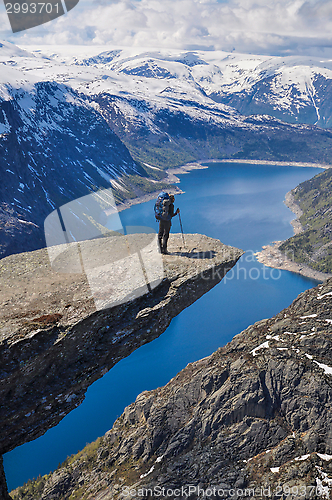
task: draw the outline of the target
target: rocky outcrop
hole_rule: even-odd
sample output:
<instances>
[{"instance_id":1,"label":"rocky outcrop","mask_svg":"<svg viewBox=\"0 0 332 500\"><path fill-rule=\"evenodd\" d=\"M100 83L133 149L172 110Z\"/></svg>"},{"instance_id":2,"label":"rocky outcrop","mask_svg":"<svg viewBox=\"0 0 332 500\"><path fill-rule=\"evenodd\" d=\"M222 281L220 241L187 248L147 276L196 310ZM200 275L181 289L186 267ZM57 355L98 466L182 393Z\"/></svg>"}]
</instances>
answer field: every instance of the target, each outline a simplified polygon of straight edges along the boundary
<instances>
[{"instance_id":1,"label":"rocky outcrop","mask_svg":"<svg viewBox=\"0 0 332 500\"><path fill-rule=\"evenodd\" d=\"M128 406L109 432L77 455L71 457L55 472L42 480L38 494L33 499L66 499L81 498L98 500L148 497L155 496L177 498L205 498L226 498L330 498L332 479L332 279L303 293L287 308L271 319L262 320L236 336L231 342L208 357L190 364L164 387L140 394L135 403ZM14 492L13 499L23 498L24 490Z\"/></svg>"},{"instance_id":2,"label":"rocky outcrop","mask_svg":"<svg viewBox=\"0 0 332 500\"><path fill-rule=\"evenodd\" d=\"M99 239L88 242L89 255L82 253L87 259L83 273L77 269L75 255L64 252L50 265L47 249L11 256L1 260L0 267L1 298L0 375L1 426L0 453L4 453L25 442L34 439L56 424L69 412L83 401L85 393L90 384L107 372L113 365L137 348L159 336L168 326L172 318L219 282L227 271L234 265L243 252L224 245L218 241L201 235L186 235L187 249L183 249L181 235L171 235L170 248L171 254L163 257L158 253L163 270L160 283L131 297L128 282L124 283L123 288L129 295L116 301L115 285L103 292L112 295L113 304L105 302L101 308L101 290L92 289L88 276L95 261L113 253L112 238ZM115 239L137 252L141 244L145 249L146 243L158 245L149 234L137 234ZM121 260L115 260L115 269L123 270L125 266ZM105 276L105 266L98 267L100 280Z\"/></svg>"}]
</instances>

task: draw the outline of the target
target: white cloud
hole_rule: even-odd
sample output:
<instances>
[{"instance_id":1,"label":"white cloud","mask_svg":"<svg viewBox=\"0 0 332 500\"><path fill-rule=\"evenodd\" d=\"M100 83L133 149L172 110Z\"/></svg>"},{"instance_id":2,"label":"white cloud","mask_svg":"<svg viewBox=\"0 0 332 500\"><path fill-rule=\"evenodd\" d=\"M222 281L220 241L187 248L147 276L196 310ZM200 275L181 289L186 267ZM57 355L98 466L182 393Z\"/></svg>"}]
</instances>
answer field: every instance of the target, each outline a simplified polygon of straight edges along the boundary
<instances>
[{"instance_id":1,"label":"white cloud","mask_svg":"<svg viewBox=\"0 0 332 500\"><path fill-rule=\"evenodd\" d=\"M200 48L214 48L229 51L258 53L263 54L306 54L332 56L332 0L228 0L224 1L210 0L81 0L80 4L65 16L39 27L11 36L10 40L15 43L28 44L81 44L139 46L159 48L163 47L187 49ZM0 34L8 36L9 30Z\"/></svg>"}]
</instances>

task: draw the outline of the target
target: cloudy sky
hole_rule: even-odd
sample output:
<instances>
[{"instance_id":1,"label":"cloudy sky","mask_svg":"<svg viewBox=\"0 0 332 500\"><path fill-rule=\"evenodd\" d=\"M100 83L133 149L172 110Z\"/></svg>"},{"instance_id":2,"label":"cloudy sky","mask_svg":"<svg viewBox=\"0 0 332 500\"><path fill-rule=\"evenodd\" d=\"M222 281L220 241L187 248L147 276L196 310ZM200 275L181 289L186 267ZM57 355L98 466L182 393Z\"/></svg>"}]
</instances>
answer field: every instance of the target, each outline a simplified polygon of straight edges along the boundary
<instances>
[{"instance_id":1,"label":"cloudy sky","mask_svg":"<svg viewBox=\"0 0 332 500\"><path fill-rule=\"evenodd\" d=\"M80 0L80 4L66 15L44 25L13 35L10 30L10 26L3 5L0 10L0 38L20 44L72 44L132 46L141 47L190 49L219 49L238 52L276 55L295 54L332 57L332 0Z\"/></svg>"}]
</instances>

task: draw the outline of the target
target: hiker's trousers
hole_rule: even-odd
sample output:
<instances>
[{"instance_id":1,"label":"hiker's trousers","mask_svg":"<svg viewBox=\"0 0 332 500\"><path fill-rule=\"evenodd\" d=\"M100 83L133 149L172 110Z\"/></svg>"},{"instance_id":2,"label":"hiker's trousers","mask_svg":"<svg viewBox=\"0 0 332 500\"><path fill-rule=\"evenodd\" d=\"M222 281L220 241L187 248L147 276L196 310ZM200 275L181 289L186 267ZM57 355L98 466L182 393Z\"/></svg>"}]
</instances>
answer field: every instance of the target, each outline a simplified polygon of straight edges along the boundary
<instances>
[{"instance_id":1,"label":"hiker's trousers","mask_svg":"<svg viewBox=\"0 0 332 500\"><path fill-rule=\"evenodd\" d=\"M166 251L167 249L167 242L168 240L171 227L171 221L167 221L161 220L159 222L159 228L158 239L161 252L162 251Z\"/></svg>"}]
</instances>

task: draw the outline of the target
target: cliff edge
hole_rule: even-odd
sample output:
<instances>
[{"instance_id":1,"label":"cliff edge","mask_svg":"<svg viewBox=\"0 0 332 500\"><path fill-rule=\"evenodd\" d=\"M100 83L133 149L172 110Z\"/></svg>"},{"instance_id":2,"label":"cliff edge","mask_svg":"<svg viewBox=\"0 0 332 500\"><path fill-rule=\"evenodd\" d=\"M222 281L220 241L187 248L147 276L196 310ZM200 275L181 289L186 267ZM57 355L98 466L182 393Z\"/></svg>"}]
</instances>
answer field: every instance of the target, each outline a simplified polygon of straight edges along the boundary
<instances>
[{"instance_id":1,"label":"cliff edge","mask_svg":"<svg viewBox=\"0 0 332 500\"><path fill-rule=\"evenodd\" d=\"M242 255L241 250L224 245L219 241L200 235L186 235L187 249L183 248L181 235L171 235L169 249L172 254L160 258L163 268L163 274L159 283L132 298L121 297L116 301L118 291L114 289L109 291L113 298L113 306L98 309L96 305L102 298L92 295L86 272L80 273L72 267L70 258L65 259L68 269L60 265L61 272L51 267L47 249L9 256L0 261L1 314L0 319L0 399L1 403L0 414L1 423L0 454L6 453L15 447L38 437L61 420L64 416L83 401L88 386L104 374L121 359L143 344L151 341L165 331L172 318L217 284ZM111 251L112 238L94 240L91 262L98 256L99 260ZM131 248L139 248L145 240L151 243L151 235L136 234L127 236L126 241ZM115 269L124 270L121 262ZM126 291L126 281L123 286Z\"/></svg>"}]
</instances>

